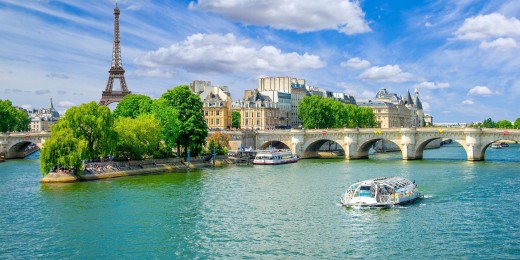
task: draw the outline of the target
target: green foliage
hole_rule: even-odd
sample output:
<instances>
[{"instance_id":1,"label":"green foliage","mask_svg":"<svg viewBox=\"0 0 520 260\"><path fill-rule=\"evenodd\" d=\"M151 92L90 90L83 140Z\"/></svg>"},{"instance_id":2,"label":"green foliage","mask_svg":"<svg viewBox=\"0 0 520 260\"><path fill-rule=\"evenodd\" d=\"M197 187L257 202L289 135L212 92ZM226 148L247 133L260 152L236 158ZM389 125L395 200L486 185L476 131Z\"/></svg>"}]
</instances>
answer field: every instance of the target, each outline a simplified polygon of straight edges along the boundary
<instances>
[{"instance_id":1,"label":"green foliage","mask_svg":"<svg viewBox=\"0 0 520 260\"><path fill-rule=\"evenodd\" d=\"M65 115L62 119L65 123L62 125L71 129L74 137L83 140L87 141L87 147L86 156L89 158L96 158L103 155L106 156L112 153L116 142L117 142L117 136L113 128L113 119L109 108L105 106L100 106L95 102L90 102L79 106L68 109Z\"/></svg>"},{"instance_id":2,"label":"green foliage","mask_svg":"<svg viewBox=\"0 0 520 260\"><path fill-rule=\"evenodd\" d=\"M203 149L208 132L207 126L204 117L202 107L203 105L198 95L192 93L187 85L181 85L169 90L160 97L167 100L169 105L177 109L178 113L177 117L180 123L180 127L176 141L177 151L180 156L181 151L185 154L189 148L192 156L197 156Z\"/></svg>"},{"instance_id":3,"label":"green foliage","mask_svg":"<svg viewBox=\"0 0 520 260\"><path fill-rule=\"evenodd\" d=\"M67 168L69 167L73 167L78 170L81 169L81 162L85 157L87 149L87 141L75 137L71 128L60 126L58 124L65 124L65 121L60 120L57 125L52 127L51 136L44 144L40 152L41 170L44 176L53 168L62 166Z\"/></svg>"},{"instance_id":4,"label":"green foliage","mask_svg":"<svg viewBox=\"0 0 520 260\"><path fill-rule=\"evenodd\" d=\"M14 132L28 131L29 127L30 119L25 111L21 109L16 109L12 104L10 100L0 100L0 132L9 132L16 131Z\"/></svg>"},{"instance_id":5,"label":"green foliage","mask_svg":"<svg viewBox=\"0 0 520 260\"><path fill-rule=\"evenodd\" d=\"M332 113L332 109L331 102L318 96L308 96L303 98L298 107L298 115L303 123L303 127L307 129L332 128L334 125L334 119L335 115Z\"/></svg>"},{"instance_id":6,"label":"green foliage","mask_svg":"<svg viewBox=\"0 0 520 260\"><path fill-rule=\"evenodd\" d=\"M347 128L352 128L359 127L357 120L359 111L358 106L350 104L347 104L345 107L348 116L346 122L347 122L345 126Z\"/></svg>"},{"instance_id":7,"label":"green foliage","mask_svg":"<svg viewBox=\"0 0 520 260\"><path fill-rule=\"evenodd\" d=\"M508 120L499 120L501 121L497 121L495 125L496 128L506 129L510 129L513 128L513 124Z\"/></svg>"},{"instance_id":8,"label":"green foliage","mask_svg":"<svg viewBox=\"0 0 520 260\"><path fill-rule=\"evenodd\" d=\"M486 128L495 128L496 124L491 118L487 118L489 119L484 120L482 124L483 127Z\"/></svg>"},{"instance_id":9,"label":"green foliage","mask_svg":"<svg viewBox=\"0 0 520 260\"><path fill-rule=\"evenodd\" d=\"M230 136L226 134L217 132L217 133L212 134L208 139L208 153L213 153L213 148L215 148L217 155L223 155L227 154L230 138Z\"/></svg>"},{"instance_id":10,"label":"green foliage","mask_svg":"<svg viewBox=\"0 0 520 260\"><path fill-rule=\"evenodd\" d=\"M121 117L117 119L114 124L114 128L119 138L114 152L115 158L121 158L142 159L145 157L151 157L158 148L161 140L161 128L159 120L156 119L154 115L142 115L135 118Z\"/></svg>"},{"instance_id":11,"label":"green foliage","mask_svg":"<svg viewBox=\"0 0 520 260\"><path fill-rule=\"evenodd\" d=\"M232 113L232 127L238 129L240 128L241 122L241 117L240 112L234 111Z\"/></svg>"},{"instance_id":12,"label":"green foliage","mask_svg":"<svg viewBox=\"0 0 520 260\"><path fill-rule=\"evenodd\" d=\"M152 107L152 111L155 116L158 120L160 125L160 136L162 141L159 148L161 154L167 157L172 156L172 149L177 146L177 141L179 136L181 124L178 117L178 110L173 107L169 101L163 98L158 99L153 101Z\"/></svg>"},{"instance_id":13,"label":"green foliage","mask_svg":"<svg viewBox=\"0 0 520 260\"><path fill-rule=\"evenodd\" d=\"M338 101L331 98L324 98L317 96L310 96L304 98L299 105L298 114L302 120L304 128L308 129L327 128L339 128L346 127L350 128L359 127L365 128L370 127L375 127L377 124L373 110L367 107L359 107L350 104L346 105Z\"/></svg>"},{"instance_id":14,"label":"green foliage","mask_svg":"<svg viewBox=\"0 0 520 260\"><path fill-rule=\"evenodd\" d=\"M514 124L513 128L518 129L520 129L520 118L517 118L514 123Z\"/></svg>"},{"instance_id":15,"label":"green foliage","mask_svg":"<svg viewBox=\"0 0 520 260\"><path fill-rule=\"evenodd\" d=\"M151 113L152 109L152 99L147 96L139 94L130 94L125 96L113 111L113 117L115 118L122 117L126 117L135 119L140 115L146 115Z\"/></svg>"},{"instance_id":16,"label":"green foliage","mask_svg":"<svg viewBox=\"0 0 520 260\"><path fill-rule=\"evenodd\" d=\"M375 118L375 115L372 108L366 107L357 107L359 112L358 113L356 118L358 119L358 127L363 128L370 128L378 126Z\"/></svg>"}]
</instances>

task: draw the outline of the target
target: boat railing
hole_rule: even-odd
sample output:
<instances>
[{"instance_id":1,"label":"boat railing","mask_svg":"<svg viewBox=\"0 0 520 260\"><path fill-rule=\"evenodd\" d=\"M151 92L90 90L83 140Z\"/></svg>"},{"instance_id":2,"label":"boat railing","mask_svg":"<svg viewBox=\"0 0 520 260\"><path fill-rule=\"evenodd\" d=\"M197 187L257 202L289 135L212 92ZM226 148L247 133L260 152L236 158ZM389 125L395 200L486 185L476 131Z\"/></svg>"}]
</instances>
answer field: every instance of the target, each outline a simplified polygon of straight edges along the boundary
<instances>
[{"instance_id":1,"label":"boat railing","mask_svg":"<svg viewBox=\"0 0 520 260\"><path fill-rule=\"evenodd\" d=\"M380 198L380 203L392 203L391 195L381 195Z\"/></svg>"}]
</instances>

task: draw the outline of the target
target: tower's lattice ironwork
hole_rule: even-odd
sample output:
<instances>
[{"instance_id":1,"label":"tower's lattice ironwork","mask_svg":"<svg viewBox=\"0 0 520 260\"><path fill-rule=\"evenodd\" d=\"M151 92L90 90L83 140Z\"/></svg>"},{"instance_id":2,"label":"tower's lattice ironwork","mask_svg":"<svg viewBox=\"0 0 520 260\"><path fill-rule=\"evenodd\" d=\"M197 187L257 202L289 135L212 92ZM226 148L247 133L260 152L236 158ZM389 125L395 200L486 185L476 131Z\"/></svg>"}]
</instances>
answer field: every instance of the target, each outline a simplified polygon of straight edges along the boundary
<instances>
[{"instance_id":1,"label":"tower's lattice ironwork","mask_svg":"<svg viewBox=\"0 0 520 260\"><path fill-rule=\"evenodd\" d=\"M99 105L107 105L111 103L121 101L123 97L131 93L128 89L126 83L124 75L125 71L122 64L121 51L120 42L119 19L120 11L116 3L114 10L114 37L111 68L110 67L108 82L105 91L102 92L102 96ZM118 79L120 83L121 91L114 91L113 88L114 79Z\"/></svg>"}]
</instances>

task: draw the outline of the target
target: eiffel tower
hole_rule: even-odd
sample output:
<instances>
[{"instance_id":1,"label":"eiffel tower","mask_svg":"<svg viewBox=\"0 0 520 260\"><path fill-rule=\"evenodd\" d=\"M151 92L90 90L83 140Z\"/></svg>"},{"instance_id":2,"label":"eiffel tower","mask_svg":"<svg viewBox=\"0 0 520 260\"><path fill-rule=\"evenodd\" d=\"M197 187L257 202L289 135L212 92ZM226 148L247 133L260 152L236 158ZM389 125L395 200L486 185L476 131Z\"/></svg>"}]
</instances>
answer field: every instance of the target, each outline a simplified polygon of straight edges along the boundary
<instances>
[{"instance_id":1,"label":"eiffel tower","mask_svg":"<svg viewBox=\"0 0 520 260\"><path fill-rule=\"evenodd\" d=\"M109 71L109 76L107 85L105 91L102 92L102 96L99 105L108 105L112 103L121 101L123 97L131 93L128 89L126 83L124 75L125 71L122 64L120 42L119 23L119 19L120 11L116 3L114 10L114 37L111 67ZM119 79L121 91L113 91L113 87L114 79Z\"/></svg>"}]
</instances>

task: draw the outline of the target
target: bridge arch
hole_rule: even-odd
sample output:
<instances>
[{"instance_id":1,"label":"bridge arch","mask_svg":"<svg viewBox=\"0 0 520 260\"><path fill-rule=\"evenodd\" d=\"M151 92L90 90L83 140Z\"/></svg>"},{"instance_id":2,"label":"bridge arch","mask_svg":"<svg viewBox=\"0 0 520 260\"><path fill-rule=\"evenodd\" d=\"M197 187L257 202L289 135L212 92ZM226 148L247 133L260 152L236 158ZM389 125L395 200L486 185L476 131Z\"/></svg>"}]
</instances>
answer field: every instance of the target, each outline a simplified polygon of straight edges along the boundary
<instances>
[{"instance_id":1,"label":"bridge arch","mask_svg":"<svg viewBox=\"0 0 520 260\"><path fill-rule=\"evenodd\" d=\"M358 158L369 158L370 147L375 149L373 150L377 150L385 152L386 151L397 151L401 152L401 156L403 153L403 146L399 144L396 140L390 139L388 139L384 137L375 137L364 140L360 143L356 152ZM396 146L388 150L385 149L385 145L384 142L391 143ZM380 147L375 147L375 146L380 140L382 142Z\"/></svg>"},{"instance_id":2,"label":"bridge arch","mask_svg":"<svg viewBox=\"0 0 520 260\"><path fill-rule=\"evenodd\" d=\"M497 142L508 141L512 141L517 143L520 142L520 141L518 138L514 138L502 137L494 136L496 137L490 137L483 140L482 141L481 150L482 160L485 160L485 155L488 147L489 148L493 143Z\"/></svg>"},{"instance_id":3,"label":"bridge arch","mask_svg":"<svg viewBox=\"0 0 520 260\"><path fill-rule=\"evenodd\" d=\"M444 138L449 139L453 142L459 144L466 154L466 158L468 156L468 152L465 148L466 144L465 140L461 137L459 136L439 135L436 135L432 136L428 136L423 138L416 141L416 145L415 150L412 156L416 159L423 159L424 153L425 149L426 151L426 146L431 142L435 140L441 139L442 140Z\"/></svg>"},{"instance_id":4,"label":"bridge arch","mask_svg":"<svg viewBox=\"0 0 520 260\"><path fill-rule=\"evenodd\" d=\"M344 157L345 151L341 141L335 140L331 138L327 138L315 138L305 143L303 149L303 153L302 158L331 158L340 156ZM321 149L325 147L325 150Z\"/></svg>"},{"instance_id":5,"label":"bridge arch","mask_svg":"<svg viewBox=\"0 0 520 260\"><path fill-rule=\"evenodd\" d=\"M14 142L7 148L6 153L6 159L21 158L25 157L25 156L34 151L39 149L39 146L31 140L21 140L23 141Z\"/></svg>"},{"instance_id":6,"label":"bridge arch","mask_svg":"<svg viewBox=\"0 0 520 260\"><path fill-rule=\"evenodd\" d=\"M263 144L258 147L262 150L270 148L281 149L290 149L290 146L286 143L284 141L272 140L270 141L264 142Z\"/></svg>"}]
</instances>

